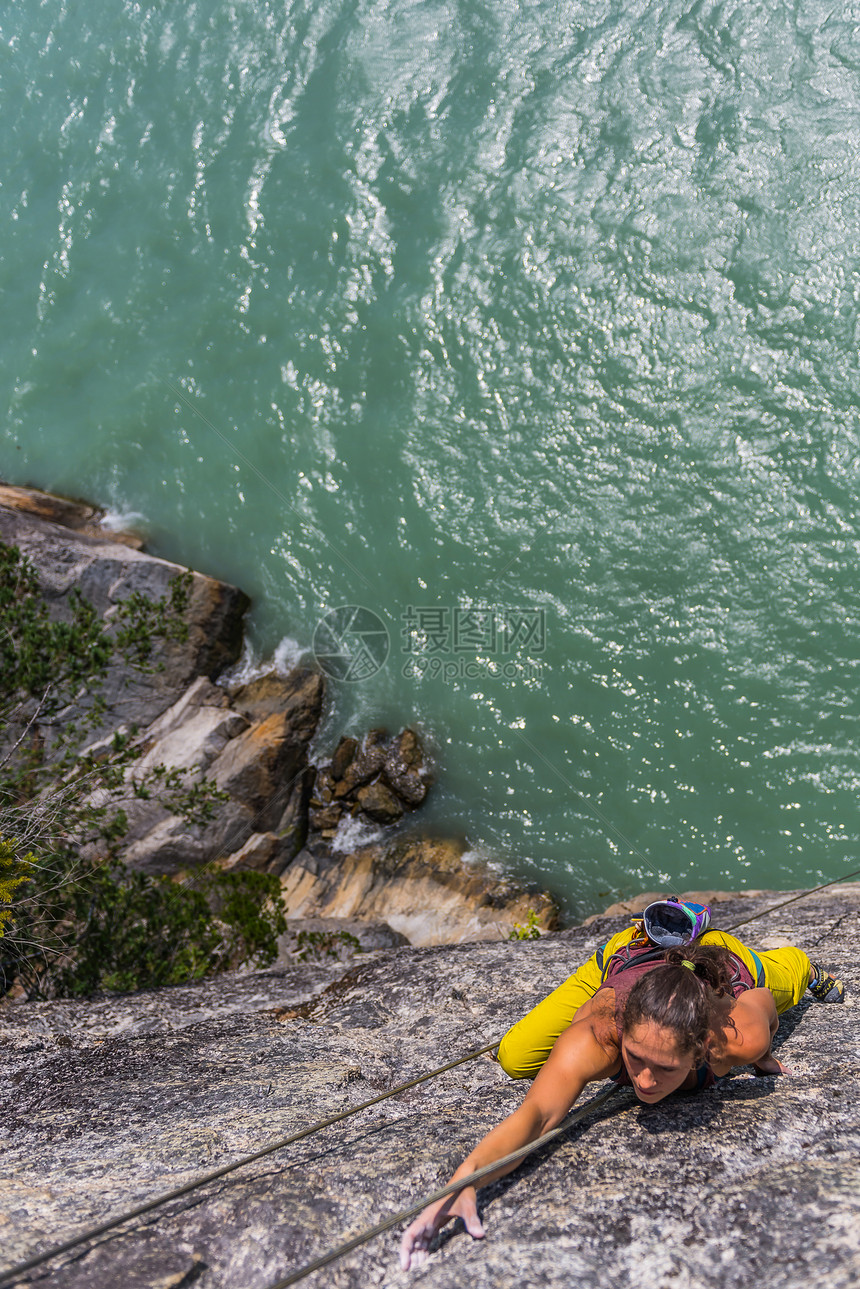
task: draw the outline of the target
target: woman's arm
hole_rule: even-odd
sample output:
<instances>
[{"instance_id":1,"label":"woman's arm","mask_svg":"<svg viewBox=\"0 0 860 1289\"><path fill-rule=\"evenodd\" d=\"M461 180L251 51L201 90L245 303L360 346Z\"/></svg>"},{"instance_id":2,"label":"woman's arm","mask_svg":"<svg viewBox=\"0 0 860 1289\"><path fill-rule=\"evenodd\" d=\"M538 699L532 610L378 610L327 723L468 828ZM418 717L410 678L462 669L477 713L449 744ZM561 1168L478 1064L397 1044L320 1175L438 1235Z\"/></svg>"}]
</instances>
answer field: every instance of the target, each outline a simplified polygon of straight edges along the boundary
<instances>
[{"instance_id":1,"label":"woman's arm","mask_svg":"<svg viewBox=\"0 0 860 1289\"><path fill-rule=\"evenodd\" d=\"M617 1052L599 1042L589 1020L575 1021L560 1037L520 1107L482 1139L453 1175L451 1182L463 1177L533 1141L560 1123L588 1082L617 1072L620 1059ZM430 1243L437 1232L448 1220L460 1216L472 1237L483 1238L484 1231L477 1213L475 1187L466 1187L460 1192L429 1205L405 1231L401 1245L401 1266L405 1271L426 1261ZM515 1169L519 1163L512 1163L493 1171L480 1184L487 1185Z\"/></svg>"},{"instance_id":2,"label":"woman's arm","mask_svg":"<svg viewBox=\"0 0 860 1289\"><path fill-rule=\"evenodd\" d=\"M767 988L757 988L741 994L730 1013L734 1028L730 1027L726 1030L727 1040L725 1051L711 1056L710 1063L715 1075L722 1076L737 1065L751 1064L762 1074L780 1074L786 1070L771 1053L771 1044L779 1024L775 1003L772 993Z\"/></svg>"}]
</instances>

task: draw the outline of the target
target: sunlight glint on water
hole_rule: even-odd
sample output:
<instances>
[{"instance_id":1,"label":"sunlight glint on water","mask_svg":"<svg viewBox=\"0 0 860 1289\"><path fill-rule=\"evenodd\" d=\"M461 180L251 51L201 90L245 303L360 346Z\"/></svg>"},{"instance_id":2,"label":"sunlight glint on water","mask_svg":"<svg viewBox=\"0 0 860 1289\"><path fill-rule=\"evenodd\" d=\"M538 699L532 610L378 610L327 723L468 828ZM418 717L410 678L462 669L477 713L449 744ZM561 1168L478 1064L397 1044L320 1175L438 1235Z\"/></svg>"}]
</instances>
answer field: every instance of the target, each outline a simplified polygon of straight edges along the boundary
<instances>
[{"instance_id":1,"label":"sunlight glint on water","mask_svg":"<svg viewBox=\"0 0 860 1289\"><path fill-rule=\"evenodd\" d=\"M853 22L819 3L764 12L746 5L354 3L61 4L9 5L0 23L5 48L2 366L2 474L143 516L151 550L239 583L254 597L250 640L258 657L309 649L318 620L333 607L357 602L381 616L392 637L386 668L358 685L334 684L320 747L377 723L418 722L435 747L442 772L425 820L465 835L472 848L563 894L569 911L587 912L665 877L679 887L793 886L850 868L857 842L858 269L857 38ZM545 638L506 635L514 618L545 621ZM465 611L490 606L501 634L480 633ZM418 611L437 612L437 633L402 634Z\"/></svg>"}]
</instances>

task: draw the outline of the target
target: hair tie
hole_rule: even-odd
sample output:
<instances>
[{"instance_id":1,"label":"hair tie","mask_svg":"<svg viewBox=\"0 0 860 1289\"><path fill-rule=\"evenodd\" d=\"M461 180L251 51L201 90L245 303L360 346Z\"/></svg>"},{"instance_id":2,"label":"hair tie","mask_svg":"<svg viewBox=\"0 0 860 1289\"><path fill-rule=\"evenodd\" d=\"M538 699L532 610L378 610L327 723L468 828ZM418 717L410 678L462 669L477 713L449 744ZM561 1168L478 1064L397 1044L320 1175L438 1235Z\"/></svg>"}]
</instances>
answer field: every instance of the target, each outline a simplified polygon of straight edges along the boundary
<instances>
[{"instance_id":1,"label":"hair tie","mask_svg":"<svg viewBox=\"0 0 860 1289\"><path fill-rule=\"evenodd\" d=\"M696 971L696 966L692 961L684 959L682 960L680 965L688 968L694 972Z\"/></svg>"}]
</instances>

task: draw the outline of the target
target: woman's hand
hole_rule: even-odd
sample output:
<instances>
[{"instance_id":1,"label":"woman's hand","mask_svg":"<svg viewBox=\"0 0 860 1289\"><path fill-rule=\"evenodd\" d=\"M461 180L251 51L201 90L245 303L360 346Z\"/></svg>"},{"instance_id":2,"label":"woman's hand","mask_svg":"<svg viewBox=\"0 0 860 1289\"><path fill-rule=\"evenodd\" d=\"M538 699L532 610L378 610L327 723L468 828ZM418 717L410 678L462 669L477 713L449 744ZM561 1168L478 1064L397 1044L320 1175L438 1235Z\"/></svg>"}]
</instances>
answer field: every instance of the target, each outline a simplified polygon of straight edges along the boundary
<instances>
[{"instance_id":1,"label":"woman's hand","mask_svg":"<svg viewBox=\"0 0 860 1289\"><path fill-rule=\"evenodd\" d=\"M779 1062L771 1052L753 1064L757 1075L761 1076L787 1074L792 1075L793 1071Z\"/></svg>"},{"instance_id":2,"label":"woman's hand","mask_svg":"<svg viewBox=\"0 0 860 1289\"><path fill-rule=\"evenodd\" d=\"M549 1058L536 1077L521 1106L484 1137L450 1179L455 1182L489 1166L491 1170L482 1176L481 1185L488 1185L511 1172L518 1166L519 1160L502 1164L495 1170L491 1165L531 1142L561 1122L587 1082L613 1074L620 1063L617 1050L607 1051L598 1042L589 1023L575 1021L557 1041ZM475 1239L484 1238L484 1230L477 1213L475 1187L466 1185L461 1192L428 1205L405 1232L401 1244L401 1265L404 1271L423 1264L428 1256L429 1245L440 1228L454 1217L461 1217L468 1233Z\"/></svg>"},{"instance_id":3,"label":"woman's hand","mask_svg":"<svg viewBox=\"0 0 860 1289\"><path fill-rule=\"evenodd\" d=\"M475 1239L484 1238L485 1233L477 1212L475 1187L465 1187L459 1194L446 1197L428 1206L409 1226L402 1237L400 1253L401 1268L405 1271L423 1264L429 1256L429 1246L437 1232L449 1221L457 1217L462 1218L468 1233Z\"/></svg>"}]
</instances>

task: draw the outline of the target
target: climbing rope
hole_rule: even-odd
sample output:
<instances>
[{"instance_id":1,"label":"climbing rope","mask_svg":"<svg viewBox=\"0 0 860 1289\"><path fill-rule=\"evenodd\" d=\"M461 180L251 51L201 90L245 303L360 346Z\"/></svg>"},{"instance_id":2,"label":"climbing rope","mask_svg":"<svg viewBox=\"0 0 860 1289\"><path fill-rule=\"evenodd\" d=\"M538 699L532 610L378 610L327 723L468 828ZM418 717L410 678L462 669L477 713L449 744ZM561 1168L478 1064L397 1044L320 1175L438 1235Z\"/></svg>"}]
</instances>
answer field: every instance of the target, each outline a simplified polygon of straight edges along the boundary
<instances>
[{"instance_id":1,"label":"climbing rope","mask_svg":"<svg viewBox=\"0 0 860 1289\"><path fill-rule=\"evenodd\" d=\"M493 1050L500 1043L497 1039L425 1074L397 1086L355 1107L328 1118L162 1195L80 1234L0 1273L0 1285L13 1280L35 1267L94 1239L165 1204L180 1198L233 1172L328 1127L345 1120L392 1097L430 1080ZM408 1217L422 1210L425 1205L453 1191L445 1189L374 1228L316 1262L270 1289L279 1289L293 1283ZM732 931L777 910L860 874L858 869L778 903L724 929ZM549 1139L548 1135L523 1150L527 1154ZM553 1130L556 1135L569 1127L576 1120L568 1120L563 1127ZM465 1179L452 1189L459 1189L471 1183Z\"/></svg>"},{"instance_id":2,"label":"climbing rope","mask_svg":"<svg viewBox=\"0 0 860 1289\"><path fill-rule=\"evenodd\" d=\"M751 922L807 897L812 894L847 880L852 877L860 875L860 868L833 880L812 888L757 913L724 929L728 931L732 931Z\"/></svg>"},{"instance_id":3,"label":"climbing rope","mask_svg":"<svg viewBox=\"0 0 860 1289\"><path fill-rule=\"evenodd\" d=\"M171 1201L182 1197L244 1166L254 1162L327 1127L340 1122L400 1093L404 1092L445 1072L470 1061L498 1046L498 1039L488 1044L425 1074L397 1086L357 1106L326 1119L188 1183L84 1232L67 1241L14 1266L0 1275L0 1283L12 1280L38 1265L92 1240L135 1218L142 1216Z\"/></svg>"},{"instance_id":4,"label":"climbing rope","mask_svg":"<svg viewBox=\"0 0 860 1289\"><path fill-rule=\"evenodd\" d=\"M598 1094L577 1110L569 1112L562 1124L544 1134L530 1143L448 1185L437 1190L401 1211L356 1236L272 1285L267 1289L286 1289L378 1235L420 1213L428 1205L479 1182L488 1175L512 1163L518 1162L552 1140L565 1133L585 1116L602 1105L620 1089L613 1085Z\"/></svg>"},{"instance_id":5,"label":"climbing rope","mask_svg":"<svg viewBox=\"0 0 860 1289\"><path fill-rule=\"evenodd\" d=\"M617 1088L611 1087L576 1112L572 1112L563 1124L521 1149L423 1198L408 1208L364 1231L268 1287L268 1289L286 1289L383 1233L417 1215L429 1205L444 1197L475 1183L488 1174L527 1155L548 1141L566 1131L589 1111L609 1098ZM760 911L724 930L731 931L817 892L859 875L858 869Z\"/></svg>"}]
</instances>

